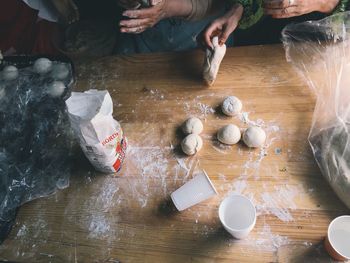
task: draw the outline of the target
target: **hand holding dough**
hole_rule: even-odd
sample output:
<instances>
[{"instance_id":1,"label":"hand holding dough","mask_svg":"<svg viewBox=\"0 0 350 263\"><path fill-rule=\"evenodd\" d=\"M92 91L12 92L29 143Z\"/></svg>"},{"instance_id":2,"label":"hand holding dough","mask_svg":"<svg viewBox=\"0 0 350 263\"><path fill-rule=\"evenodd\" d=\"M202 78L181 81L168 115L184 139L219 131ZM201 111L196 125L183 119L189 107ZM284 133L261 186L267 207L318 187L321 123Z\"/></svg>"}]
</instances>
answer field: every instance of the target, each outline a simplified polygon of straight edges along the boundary
<instances>
[{"instance_id":1,"label":"hand holding dough","mask_svg":"<svg viewBox=\"0 0 350 263\"><path fill-rule=\"evenodd\" d=\"M203 77L206 82L209 86L213 85L217 76L221 62L225 55L226 51L226 46L224 43L221 47L218 42L218 38L217 36L212 39L213 49L214 50L207 49L206 52L203 69Z\"/></svg>"}]
</instances>

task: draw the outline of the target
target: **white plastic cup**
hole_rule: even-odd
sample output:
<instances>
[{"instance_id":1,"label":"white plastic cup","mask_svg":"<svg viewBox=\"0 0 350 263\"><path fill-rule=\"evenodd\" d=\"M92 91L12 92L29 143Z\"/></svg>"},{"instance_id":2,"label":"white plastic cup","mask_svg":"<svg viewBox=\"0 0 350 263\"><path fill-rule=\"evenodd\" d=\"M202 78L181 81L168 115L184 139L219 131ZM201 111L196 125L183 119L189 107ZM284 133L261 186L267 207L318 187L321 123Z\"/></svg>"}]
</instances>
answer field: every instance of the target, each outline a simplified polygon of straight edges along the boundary
<instances>
[{"instance_id":1,"label":"white plastic cup","mask_svg":"<svg viewBox=\"0 0 350 263\"><path fill-rule=\"evenodd\" d=\"M182 211L207 199L217 194L217 192L214 186L205 171L203 172L193 178L171 194L171 198L176 208L180 211Z\"/></svg>"},{"instance_id":2,"label":"white plastic cup","mask_svg":"<svg viewBox=\"0 0 350 263\"><path fill-rule=\"evenodd\" d=\"M253 203L245 196L236 194L232 194L224 199L221 203L219 209L219 217L221 222L224 227L234 238L238 239L242 239L246 237L251 232L255 225L256 221L256 209Z\"/></svg>"},{"instance_id":3,"label":"white plastic cup","mask_svg":"<svg viewBox=\"0 0 350 263\"><path fill-rule=\"evenodd\" d=\"M329 255L336 260L341 261L345 261L350 260L350 216L341 216L334 219L330 224L328 228L327 236L325 240L325 248Z\"/></svg>"}]
</instances>

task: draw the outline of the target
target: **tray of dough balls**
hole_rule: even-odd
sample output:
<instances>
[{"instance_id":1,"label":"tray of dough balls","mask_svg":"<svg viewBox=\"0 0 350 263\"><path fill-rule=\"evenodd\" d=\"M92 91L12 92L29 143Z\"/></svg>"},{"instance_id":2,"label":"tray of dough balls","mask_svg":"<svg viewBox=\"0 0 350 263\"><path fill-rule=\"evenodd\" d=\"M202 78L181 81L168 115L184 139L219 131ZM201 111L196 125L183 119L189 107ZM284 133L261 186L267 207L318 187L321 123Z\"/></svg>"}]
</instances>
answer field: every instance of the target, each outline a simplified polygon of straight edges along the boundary
<instances>
[{"instance_id":1,"label":"tray of dough balls","mask_svg":"<svg viewBox=\"0 0 350 263\"><path fill-rule=\"evenodd\" d=\"M57 56L26 56L9 56L1 60L0 69L0 99L6 97L6 92L15 89L29 89L35 87L38 96L49 96L55 98L62 98L67 96L71 89L72 85L74 82L74 70L72 62L68 58Z\"/></svg>"}]
</instances>

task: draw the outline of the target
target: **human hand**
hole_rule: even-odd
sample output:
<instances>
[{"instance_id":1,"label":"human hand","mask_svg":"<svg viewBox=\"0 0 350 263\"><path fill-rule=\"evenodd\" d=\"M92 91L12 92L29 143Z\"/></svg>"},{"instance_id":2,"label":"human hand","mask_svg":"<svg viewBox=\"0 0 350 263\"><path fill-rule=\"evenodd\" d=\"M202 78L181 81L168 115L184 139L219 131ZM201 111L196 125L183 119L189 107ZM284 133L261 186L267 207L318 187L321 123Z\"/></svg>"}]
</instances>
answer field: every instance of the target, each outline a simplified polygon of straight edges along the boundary
<instances>
[{"instance_id":1,"label":"human hand","mask_svg":"<svg viewBox=\"0 0 350 263\"><path fill-rule=\"evenodd\" d=\"M288 18L292 17L299 16L313 12L331 13L337 6L340 0L264 0L264 11L266 15L270 15L274 18Z\"/></svg>"},{"instance_id":2,"label":"human hand","mask_svg":"<svg viewBox=\"0 0 350 263\"><path fill-rule=\"evenodd\" d=\"M144 8L136 10L127 10L123 12L123 15L131 19L126 20L122 20L119 22L120 28L121 33L140 33L153 26L161 20L167 17L167 0L150 0L151 7L148 8Z\"/></svg>"},{"instance_id":3,"label":"human hand","mask_svg":"<svg viewBox=\"0 0 350 263\"><path fill-rule=\"evenodd\" d=\"M239 4L236 4L223 16L214 20L207 28L203 34L203 38L204 42L207 47L213 48L211 39L215 36L219 36L219 44L222 45L226 42L229 36L236 28L242 16L243 12L243 6Z\"/></svg>"}]
</instances>

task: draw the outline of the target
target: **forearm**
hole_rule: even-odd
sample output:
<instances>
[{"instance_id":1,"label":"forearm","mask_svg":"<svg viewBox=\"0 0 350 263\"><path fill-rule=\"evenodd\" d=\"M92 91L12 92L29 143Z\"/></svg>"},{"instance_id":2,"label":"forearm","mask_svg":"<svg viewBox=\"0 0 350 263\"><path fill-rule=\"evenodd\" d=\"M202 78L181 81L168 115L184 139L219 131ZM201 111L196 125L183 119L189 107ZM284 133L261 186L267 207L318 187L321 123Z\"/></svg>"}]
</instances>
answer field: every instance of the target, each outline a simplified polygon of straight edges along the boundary
<instances>
[{"instance_id":1,"label":"forearm","mask_svg":"<svg viewBox=\"0 0 350 263\"><path fill-rule=\"evenodd\" d=\"M190 14L185 18L188 20L200 20L208 16L213 14L219 10L221 6L222 8L225 4L225 1L221 0L189 0L190 3L192 8Z\"/></svg>"},{"instance_id":2,"label":"forearm","mask_svg":"<svg viewBox=\"0 0 350 263\"><path fill-rule=\"evenodd\" d=\"M239 27L243 29L249 28L255 24L262 18L263 14L262 4L262 0L228 0L234 5L239 4L243 6L243 14L239 24Z\"/></svg>"},{"instance_id":3,"label":"forearm","mask_svg":"<svg viewBox=\"0 0 350 263\"><path fill-rule=\"evenodd\" d=\"M167 9L166 14L167 12L167 17L179 17L184 18L189 17L192 11L192 0L168 0L167 3Z\"/></svg>"}]
</instances>

